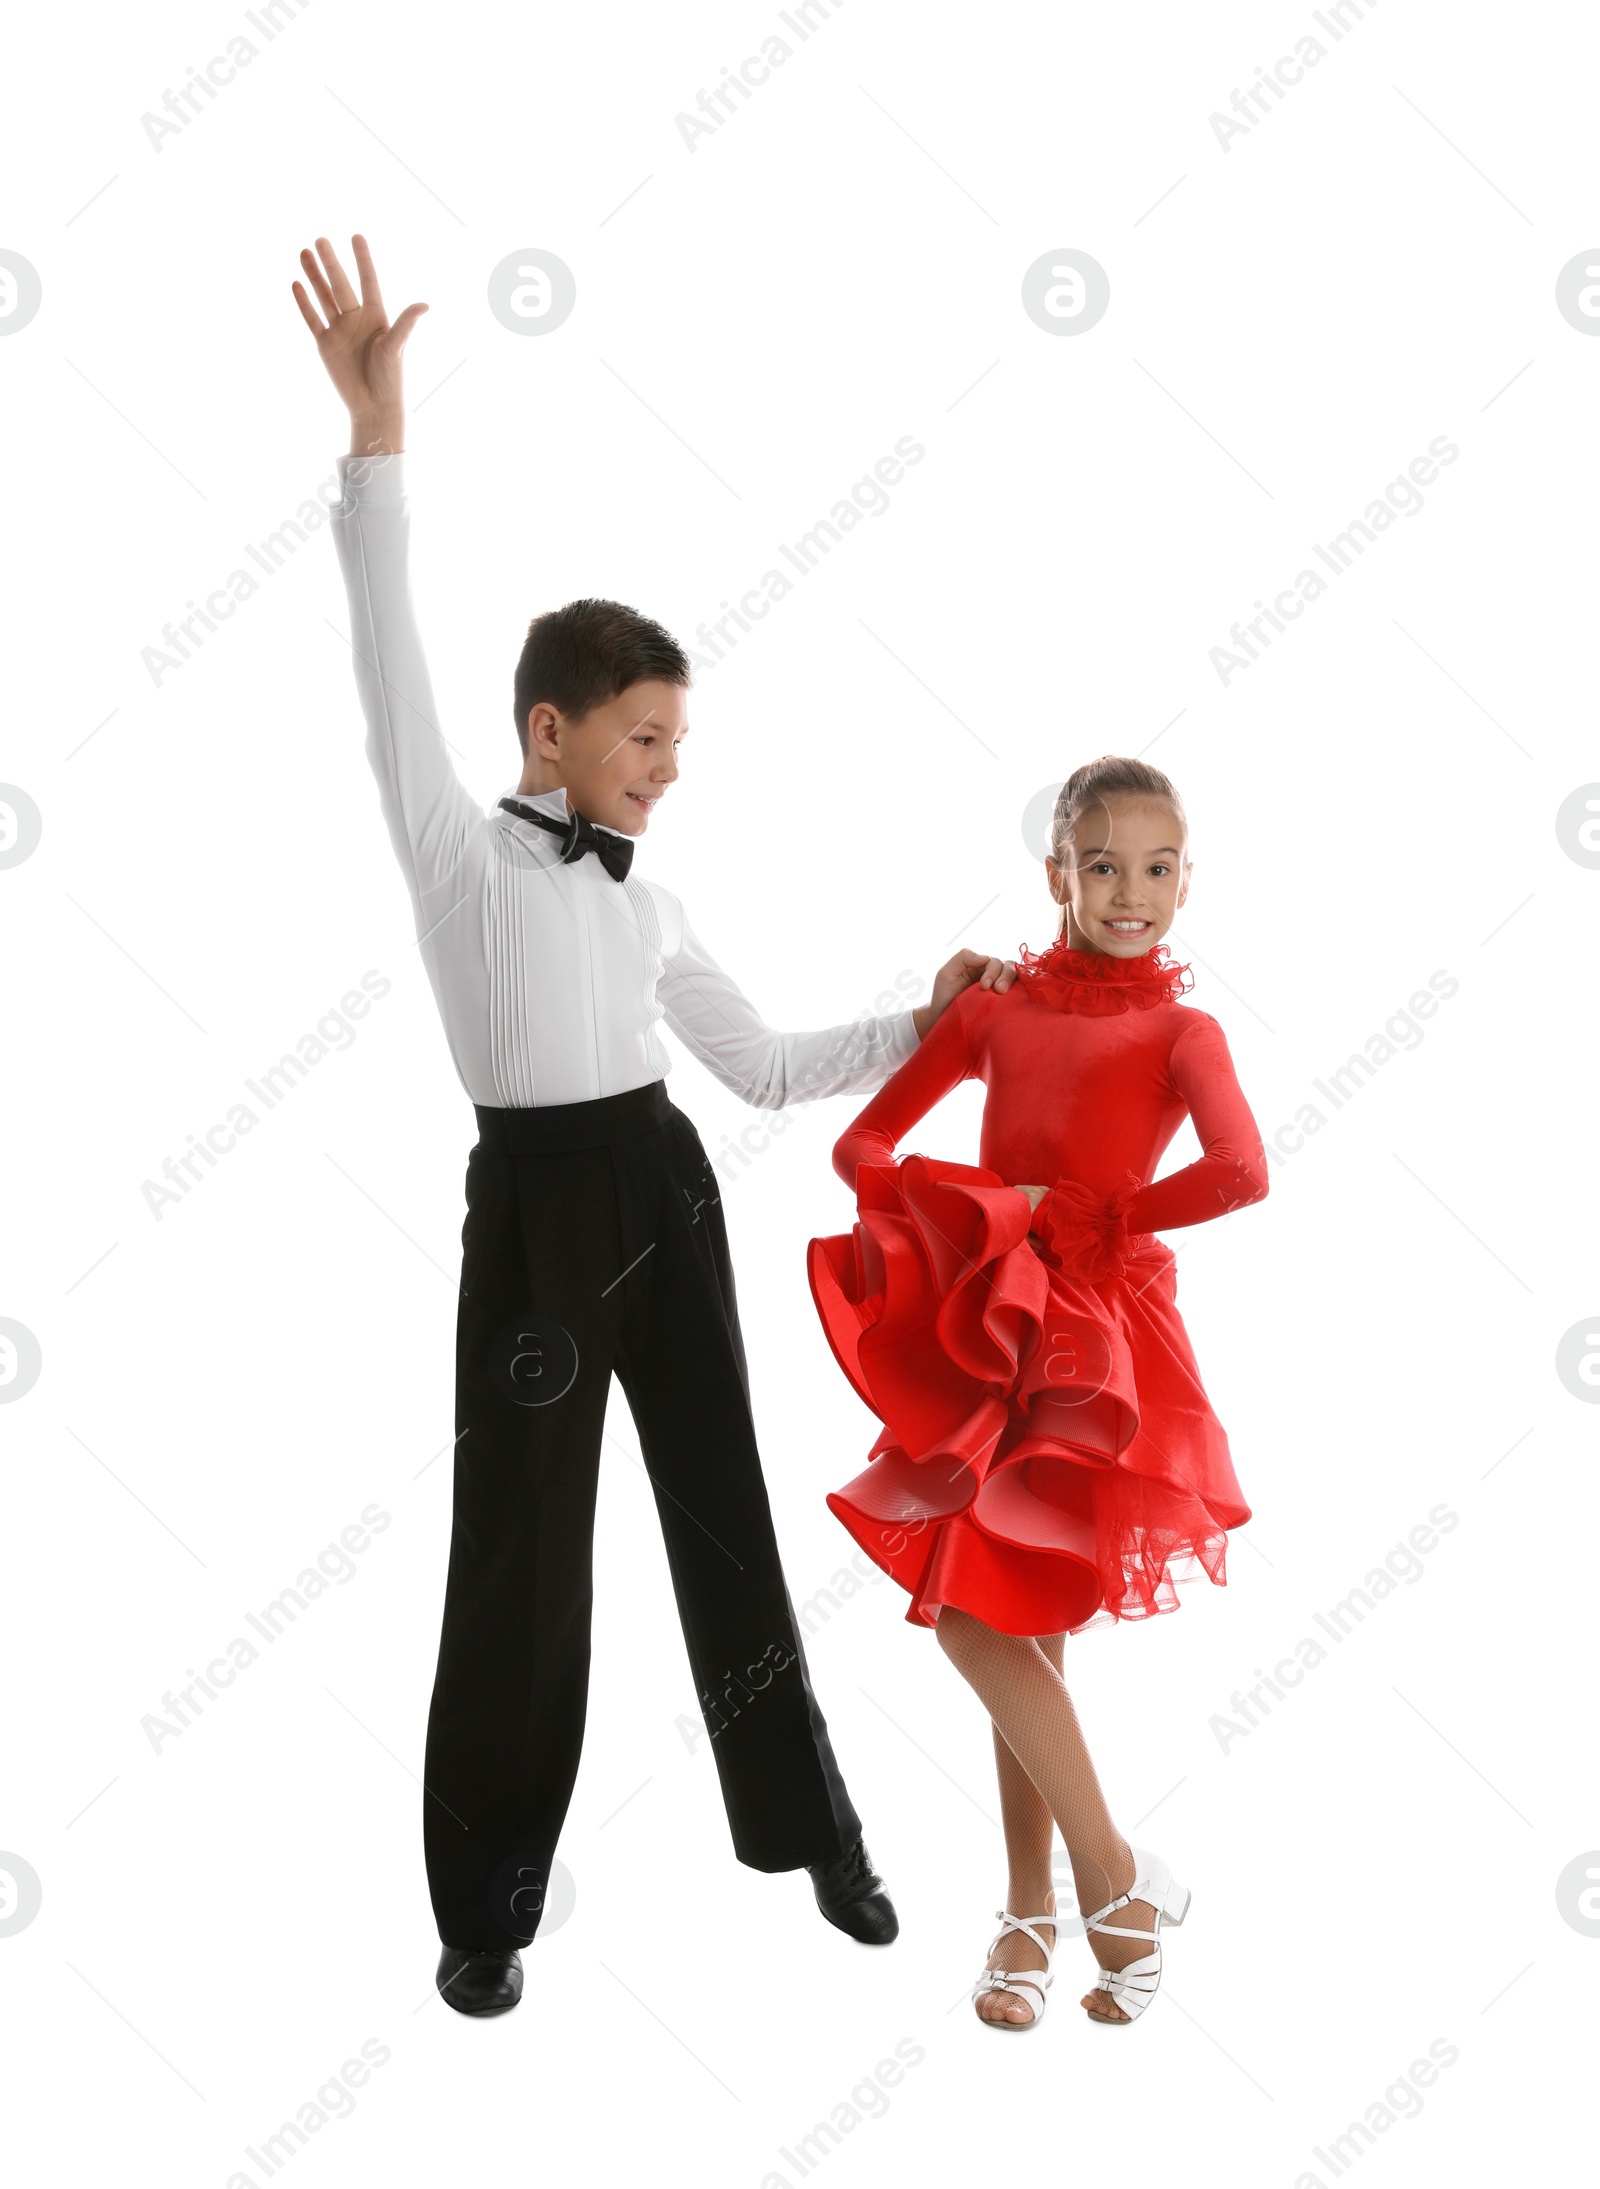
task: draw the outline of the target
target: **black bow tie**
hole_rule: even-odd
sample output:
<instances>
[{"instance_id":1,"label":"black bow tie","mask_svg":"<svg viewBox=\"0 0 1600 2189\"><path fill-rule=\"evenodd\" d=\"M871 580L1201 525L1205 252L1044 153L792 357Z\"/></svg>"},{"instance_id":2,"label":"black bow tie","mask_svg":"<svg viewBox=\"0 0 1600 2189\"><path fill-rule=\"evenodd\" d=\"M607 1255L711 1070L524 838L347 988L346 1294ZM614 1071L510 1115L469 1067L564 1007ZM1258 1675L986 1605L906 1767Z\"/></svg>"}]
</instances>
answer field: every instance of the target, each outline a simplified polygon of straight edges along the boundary
<instances>
[{"instance_id":1,"label":"black bow tie","mask_svg":"<svg viewBox=\"0 0 1600 2189\"><path fill-rule=\"evenodd\" d=\"M574 863L592 850L611 878L619 882L625 880L630 868L634 847L631 838L597 828L576 812L572 812L565 822L533 810L512 797L501 797L499 808L562 838L561 863Z\"/></svg>"}]
</instances>

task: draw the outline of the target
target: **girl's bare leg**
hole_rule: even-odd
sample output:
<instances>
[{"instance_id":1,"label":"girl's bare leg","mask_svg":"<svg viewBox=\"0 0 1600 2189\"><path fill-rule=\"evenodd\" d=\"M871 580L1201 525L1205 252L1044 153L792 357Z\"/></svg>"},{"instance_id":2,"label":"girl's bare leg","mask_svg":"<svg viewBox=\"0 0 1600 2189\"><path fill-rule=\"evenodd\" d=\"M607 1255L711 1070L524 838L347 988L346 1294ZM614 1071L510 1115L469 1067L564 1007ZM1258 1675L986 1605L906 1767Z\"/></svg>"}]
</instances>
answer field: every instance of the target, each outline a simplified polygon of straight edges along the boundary
<instances>
[{"instance_id":1,"label":"girl's bare leg","mask_svg":"<svg viewBox=\"0 0 1600 2189\"><path fill-rule=\"evenodd\" d=\"M1038 1864L1041 1808L1059 1826L1070 1857L1080 1910L1091 1912L1130 1887L1136 1870L1129 1846L1112 1821L1059 1665L1036 1640L1000 1633L965 1613L946 1605L938 1617L939 1643L987 1708L998 1737L1035 1791L1039 1808L1030 1811L1019 1787L1008 1811L1003 1773L1002 1800L1010 1859L1012 1817L1016 1819L1024 1865ZM1101 1966L1118 1969L1149 1950L1147 1942L1093 1935L1088 1942ZM1155 1929L1153 1908L1137 1900L1117 1915L1117 1923L1133 1929ZM1087 2010L1117 2021L1127 2018L1104 1991L1094 1990L1081 2001ZM1049 1836L1045 1836L1042 1881L1036 1866L1021 1880L1023 1889L1049 1888ZM1033 1913L1011 1900L1013 1913ZM1026 2009L1014 2019L1025 2022L1031 2017Z\"/></svg>"}]
</instances>

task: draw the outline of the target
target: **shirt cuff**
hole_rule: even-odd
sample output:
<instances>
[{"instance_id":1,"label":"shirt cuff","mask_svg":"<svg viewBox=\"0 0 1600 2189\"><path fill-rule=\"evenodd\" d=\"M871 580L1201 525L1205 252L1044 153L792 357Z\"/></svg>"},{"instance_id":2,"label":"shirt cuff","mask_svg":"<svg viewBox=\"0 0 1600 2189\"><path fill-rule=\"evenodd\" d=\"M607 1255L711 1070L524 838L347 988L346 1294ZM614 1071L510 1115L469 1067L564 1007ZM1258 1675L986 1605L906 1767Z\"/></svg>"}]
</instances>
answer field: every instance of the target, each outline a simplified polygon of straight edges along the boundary
<instances>
[{"instance_id":1,"label":"shirt cuff","mask_svg":"<svg viewBox=\"0 0 1600 2189\"><path fill-rule=\"evenodd\" d=\"M368 455L342 454L337 458L337 475L341 490L341 499L346 508L358 505L365 508L399 507L406 497L405 456L403 451Z\"/></svg>"},{"instance_id":2,"label":"shirt cuff","mask_svg":"<svg viewBox=\"0 0 1600 2189\"><path fill-rule=\"evenodd\" d=\"M913 1012L909 1009L887 1019L884 1023L888 1029L885 1042L886 1053L895 1068L907 1061L920 1045L920 1038L916 1030Z\"/></svg>"}]
</instances>

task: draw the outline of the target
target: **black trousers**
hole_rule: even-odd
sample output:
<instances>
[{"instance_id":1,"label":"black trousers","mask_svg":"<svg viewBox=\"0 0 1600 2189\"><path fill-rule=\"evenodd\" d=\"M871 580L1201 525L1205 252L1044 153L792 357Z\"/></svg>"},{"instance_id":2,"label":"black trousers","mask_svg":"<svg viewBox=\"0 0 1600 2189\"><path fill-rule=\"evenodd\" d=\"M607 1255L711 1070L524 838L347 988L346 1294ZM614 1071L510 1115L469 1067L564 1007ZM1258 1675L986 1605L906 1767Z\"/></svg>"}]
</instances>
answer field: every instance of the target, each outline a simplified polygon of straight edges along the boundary
<instances>
[{"instance_id":1,"label":"black trousers","mask_svg":"<svg viewBox=\"0 0 1600 2189\"><path fill-rule=\"evenodd\" d=\"M845 1852L860 1832L812 1688L779 1559L758 1455L726 1233L716 1180L696 1132L659 1083L596 1102L521 1110L478 1109L480 1139L469 1155L458 1336L452 1544L425 1763L425 1843L430 1891L442 1942L466 1949L530 1942L581 1756L589 1674L593 1523L603 1422L613 1373L629 1402L654 1493L685 1641L738 1860L767 1872L796 1868Z\"/></svg>"}]
</instances>

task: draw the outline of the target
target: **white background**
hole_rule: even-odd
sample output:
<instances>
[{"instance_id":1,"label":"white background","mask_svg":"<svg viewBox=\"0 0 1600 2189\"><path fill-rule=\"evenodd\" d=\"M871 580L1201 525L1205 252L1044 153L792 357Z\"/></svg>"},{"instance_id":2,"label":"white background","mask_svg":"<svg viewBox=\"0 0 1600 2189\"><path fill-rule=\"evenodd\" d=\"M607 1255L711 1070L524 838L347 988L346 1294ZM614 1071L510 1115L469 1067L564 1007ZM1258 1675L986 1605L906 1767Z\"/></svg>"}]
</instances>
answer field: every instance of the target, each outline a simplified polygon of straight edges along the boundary
<instances>
[{"instance_id":1,"label":"white background","mask_svg":"<svg viewBox=\"0 0 1600 2189\"><path fill-rule=\"evenodd\" d=\"M1304 7L936 11L850 0L693 151L674 118L781 26L772 6L304 10L159 151L140 120L248 25L229 5L25 14L9 32L4 246L38 268L43 309L0 348L6 419L7 780L40 808L40 848L0 877L10 1069L0 1312L36 1335L43 1373L3 1419L8 1733L0 1844L41 1878L41 1912L0 1944L8 2132L31 2179L261 2185L256 2150L371 2039L388 2059L286 2165L297 2183L598 2178L797 2188L796 2139L860 2113L809 2170L845 2180L1184 2179L1332 2187L1324 2150L1436 2044L1457 2056L1352 2165L1366 2182L1543 2176L1572 2132L1598 1944L1557 1907L1557 1877L1600 1842L1590 1746L1595 1419L1555 1374L1557 1341L1596 1309L1588 1100L1595 874L1557 842L1556 809L1599 774L1593 694L1594 344L1556 311L1557 273L1594 244L1592 26L1578 8L1370 7L1337 44ZM1086 1947L1066 1941L1052 2015L1024 2047L977 2029L965 2001L1005 1886L986 1722L891 1583L817 1603L811 1669L904 1932L873 1955L820 1922L804 1876L762 1877L733 1862L630 1421L618 1398L603 1466L590 1736L561 1853L577 1902L530 1950L520 2011L472 2024L435 1998L418 1779L447 1553L455 1263L471 1114L450 1067L364 758L339 577L324 529L159 684L140 656L330 479L344 423L288 291L302 244L368 234L391 308L431 303L408 354L417 597L444 728L486 802L515 779L510 673L530 614L587 591L633 601L690 640L907 434L927 451L890 499L696 686L684 773L640 855L775 1024L832 1024L963 943L1042 946L1054 925L1023 808L1088 756L1144 752L1188 800L1196 881L1175 935L1269 1137L1317 1102L1326 1126L1275 1162L1265 1204L1179 1237L1181 1302L1255 1517L1176 1615L1069 1644L1067 1670L1119 1823L1194 1887L1160 2001L1133 2029L1085 2027ZM852 1549L822 1496L858 1471L874 1427L830 1361L804 1286L804 1242L852 1216L827 1158L849 1104L802 1112L726 1188L767 1471L796 1599L825 1589ZM141 1190L371 968L393 984L356 1033L157 1221ZM1224 684L1208 656L1441 435L1460 456L1259 660ZM158 1754L140 1724L373 1503L390 1522L296 1626ZM1213 1721L1440 1504L1458 1524L1269 1717L1224 1746ZM489 270L532 246L572 267L577 310L546 337L511 334L486 308ZM1058 339L1022 311L1023 271L1064 246L1102 263L1112 304L1096 329ZM1340 1112L1313 1090L1438 971L1460 988ZM1312 30L1327 58L1224 150L1208 117ZM682 1057L670 1085L714 1152L753 1117ZM917 1129L924 1151L972 1159L977 1088ZM887 2095L868 2080L898 2044L919 2057Z\"/></svg>"}]
</instances>

